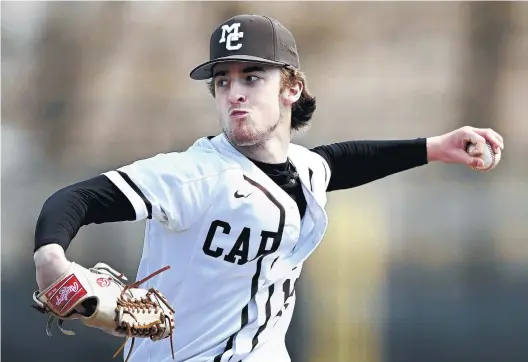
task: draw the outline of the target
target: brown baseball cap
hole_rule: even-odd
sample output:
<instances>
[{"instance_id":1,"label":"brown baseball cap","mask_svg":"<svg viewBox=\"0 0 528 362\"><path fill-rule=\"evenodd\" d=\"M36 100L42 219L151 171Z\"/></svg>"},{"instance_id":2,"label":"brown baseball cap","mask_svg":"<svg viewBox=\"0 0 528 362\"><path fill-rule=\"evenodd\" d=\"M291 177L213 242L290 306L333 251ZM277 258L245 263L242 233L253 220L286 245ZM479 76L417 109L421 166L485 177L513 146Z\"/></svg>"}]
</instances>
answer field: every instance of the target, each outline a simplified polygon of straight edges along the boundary
<instances>
[{"instance_id":1,"label":"brown baseball cap","mask_svg":"<svg viewBox=\"0 0 528 362\"><path fill-rule=\"evenodd\" d=\"M210 60L198 66L190 72L190 78L197 80L205 80L211 78L214 65L225 62L251 62L279 66L288 66L299 69L300 63L295 40L290 31L274 19L260 15L245 14L230 18L216 28L210 38Z\"/></svg>"}]
</instances>

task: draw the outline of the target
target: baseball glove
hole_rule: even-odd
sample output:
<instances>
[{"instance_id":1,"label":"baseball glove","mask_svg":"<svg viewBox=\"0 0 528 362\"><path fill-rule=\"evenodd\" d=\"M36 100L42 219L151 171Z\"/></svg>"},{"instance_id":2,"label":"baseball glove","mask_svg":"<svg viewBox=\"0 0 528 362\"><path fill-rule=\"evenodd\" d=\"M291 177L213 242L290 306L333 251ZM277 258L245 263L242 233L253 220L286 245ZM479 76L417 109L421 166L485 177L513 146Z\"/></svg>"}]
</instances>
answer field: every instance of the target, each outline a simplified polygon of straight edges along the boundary
<instances>
[{"instance_id":1,"label":"baseball glove","mask_svg":"<svg viewBox=\"0 0 528 362\"><path fill-rule=\"evenodd\" d=\"M129 338L132 338L131 348L124 362L129 360L136 338L149 338L154 341L160 340L170 337L172 355L174 360L174 353L172 337L174 326L174 311L161 293L153 288L140 290L139 286L152 277L170 268L169 265L153 273L141 280L130 285L124 284L127 280L125 276L103 263L98 263L92 268L87 269L76 263L72 263L68 270L51 285L41 292L37 291L33 293L33 299L36 304L35 309L50 316L46 328L47 335L51 337L51 329L54 321L58 319L58 327L65 335L74 335L74 332L63 328L64 321L78 319L86 326L100 329L114 336L126 337L125 341L114 355L114 359L125 346Z\"/></svg>"}]
</instances>

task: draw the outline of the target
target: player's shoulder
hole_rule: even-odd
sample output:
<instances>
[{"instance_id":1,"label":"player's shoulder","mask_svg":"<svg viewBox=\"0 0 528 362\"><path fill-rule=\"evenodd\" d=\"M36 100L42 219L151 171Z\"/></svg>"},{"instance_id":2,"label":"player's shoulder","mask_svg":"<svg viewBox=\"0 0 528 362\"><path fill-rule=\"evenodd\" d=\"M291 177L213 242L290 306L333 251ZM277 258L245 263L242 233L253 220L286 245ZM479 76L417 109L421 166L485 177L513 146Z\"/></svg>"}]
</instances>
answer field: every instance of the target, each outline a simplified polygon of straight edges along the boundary
<instances>
[{"instance_id":1,"label":"player's shoulder","mask_svg":"<svg viewBox=\"0 0 528 362\"><path fill-rule=\"evenodd\" d=\"M298 144L290 143L290 154L295 157L295 156L299 159L306 161L309 166L313 164L316 165L320 165L321 163L325 164L326 160L322 156L306 147Z\"/></svg>"},{"instance_id":2,"label":"player's shoulder","mask_svg":"<svg viewBox=\"0 0 528 362\"><path fill-rule=\"evenodd\" d=\"M296 144L291 143L289 152L291 157L294 161L295 165L298 167L304 168L305 172L307 171L310 176L318 180L323 180L326 190L330 177L331 171L329 166L325 158L318 153L304 146Z\"/></svg>"},{"instance_id":3,"label":"player's shoulder","mask_svg":"<svg viewBox=\"0 0 528 362\"><path fill-rule=\"evenodd\" d=\"M227 172L239 170L240 166L224 156L215 148L210 146L207 137L196 140L190 147L183 151L176 151L163 153L159 153L149 158L142 160L147 168L161 176L168 176L172 178L176 178L180 183L185 183L214 178L219 177Z\"/></svg>"}]
</instances>

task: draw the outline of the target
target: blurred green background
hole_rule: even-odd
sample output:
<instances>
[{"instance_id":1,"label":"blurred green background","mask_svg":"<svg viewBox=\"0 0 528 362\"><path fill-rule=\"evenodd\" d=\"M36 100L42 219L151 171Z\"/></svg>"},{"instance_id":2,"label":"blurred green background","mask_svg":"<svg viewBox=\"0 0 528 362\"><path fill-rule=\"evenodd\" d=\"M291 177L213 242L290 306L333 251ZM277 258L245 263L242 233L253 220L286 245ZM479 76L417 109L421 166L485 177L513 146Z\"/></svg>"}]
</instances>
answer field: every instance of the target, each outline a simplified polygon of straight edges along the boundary
<instances>
[{"instance_id":1,"label":"blurred green background","mask_svg":"<svg viewBox=\"0 0 528 362\"><path fill-rule=\"evenodd\" d=\"M323 243L307 263L298 287L299 298L287 341L294 362L527 362L528 354L526 339L528 288L527 206L528 154L528 2L40 2L1 1L2 108L1 131L2 158L2 255L2 361L81 362L110 361L121 340L75 323L66 324L79 334L71 338L56 330L52 339L45 335L46 317L31 309L31 295L36 287L32 256L34 227L42 204L56 189L156 153L185 150L198 137L218 134L214 103L203 83L189 80L188 71L208 57L210 32L223 20L239 13L261 13L278 19L294 33L309 87L319 101L311 131L294 141L306 146L355 139L391 139L435 136L465 125L494 128L504 137L506 146L501 163L492 173L476 173L463 166L429 165L387 178L362 187L329 194L328 211L331 225ZM87 267L103 260L134 279L142 247L143 222L83 227L67 252L69 257Z\"/></svg>"}]
</instances>

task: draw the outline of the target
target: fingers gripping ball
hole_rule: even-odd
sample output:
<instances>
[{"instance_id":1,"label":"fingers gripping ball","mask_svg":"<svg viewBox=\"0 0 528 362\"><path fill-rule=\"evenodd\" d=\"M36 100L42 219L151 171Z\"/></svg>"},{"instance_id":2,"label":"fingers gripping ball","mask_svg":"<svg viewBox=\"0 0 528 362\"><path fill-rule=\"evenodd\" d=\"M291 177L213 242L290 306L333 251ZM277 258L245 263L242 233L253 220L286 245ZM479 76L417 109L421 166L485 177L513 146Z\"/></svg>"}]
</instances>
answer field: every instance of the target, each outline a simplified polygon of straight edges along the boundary
<instances>
[{"instance_id":1,"label":"fingers gripping ball","mask_svg":"<svg viewBox=\"0 0 528 362\"><path fill-rule=\"evenodd\" d=\"M114 336L126 337L124 342L114 355L114 359L127 343L128 339L132 338L131 346L125 361L129 360L136 338L149 338L155 342L170 337L170 342L173 359L174 355L172 336L174 328L174 312L167 300L156 288L142 289L138 287L154 276L170 268L168 266L153 273L142 280L129 285L123 283L128 279L104 263L97 263L93 268L87 269L73 262L69 269L56 281L43 291L36 291L33 295L33 299L36 304L35 309L50 316L46 328L47 335L51 337L51 328L54 321L58 319L58 327L64 334L71 335L76 333L62 328L65 320L79 319L86 326L100 329Z\"/></svg>"},{"instance_id":2,"label":"fingers gripping ball","mask_svg":"<svg viewBox=\"0 0 528 362\"><path fill-rule=\"evenodd\" d=\"M470 166L473 170L482 172L491 170L495 168L500 161L501 157L501 152L500 148L497 153L494 152L492 145L488 142L486 142L486 146L481 154L474 143L469 143L466 148L467 153L472 156L481 158L484 162L484 165L481 167L474 166Z\"/></svg>"}]
</instances>

